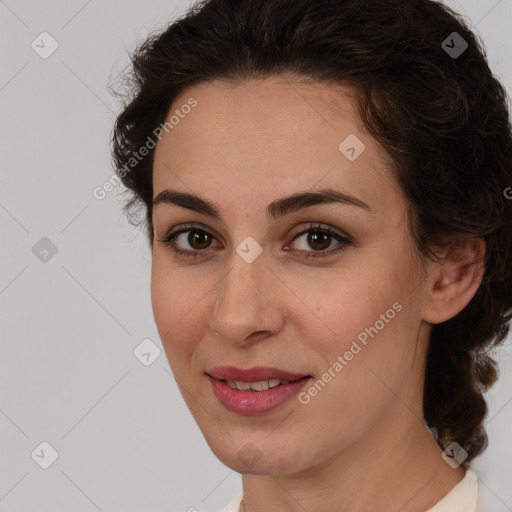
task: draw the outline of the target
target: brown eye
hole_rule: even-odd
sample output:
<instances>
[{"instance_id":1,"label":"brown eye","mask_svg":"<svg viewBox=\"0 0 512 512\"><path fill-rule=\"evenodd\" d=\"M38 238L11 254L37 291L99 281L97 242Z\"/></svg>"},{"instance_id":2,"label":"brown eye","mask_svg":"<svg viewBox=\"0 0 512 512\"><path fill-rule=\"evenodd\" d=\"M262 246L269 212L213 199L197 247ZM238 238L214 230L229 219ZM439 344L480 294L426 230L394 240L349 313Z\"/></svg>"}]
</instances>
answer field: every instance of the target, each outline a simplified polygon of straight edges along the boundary
<instances>
[{"instance_id":1,"label":"brown eye","mask_svg":"<svg viewBox=\"0 0 512 512\"><path fill-rule=\"evenodd\" d=\"M295 248L294 251L307 258L312 257L329 256L343 249L353 243L349 237L331 229L319 226L309 225L308 229L303 231L295 236L293 240L297 240L305 235L307 235L303 242L304 248ZM169 247L176 254L182 256L189 256L195 258L208 255L212 251L206 251L216 239L212 234L207 231L196 226L190 226L170 233L164 238L158 241ZM331 245L333 241L337 241L337 244L329 250L327 250Z\"/></svg>"},{"instance_id":2,"label":"brown eye","mask_svg":"<svg viewBox=\"0 0 512 512\"><path fill-rule=\"evenodd\" d=\"M329 228L310 224L307 229L299 233L294 237L294 241L295 251L302 254L306 258L311 257L328 256L352 244L351 239ZM338 243L331 249L326 251L331 245L333 241ZM295 240L303 239L302 243L295 242Z\"/></svg>"},{"instance_id":3,"label":"brown eye","mask_svg":"<svg viewBox=\"0 0 512 512\"><path fill-rule=\"evenodd\" d=\"M328 248L330 244L331 236L330 234L320 231L310 231L307 238L307 242L313 249L318 250L323 250Z\"/></svg>"},{"instance_id":4,"label":"brown eye","mask_svg":"<svg viewBox=\"0 0 512 512\"><path fill-rule=\"evenodd\" d=\"M189 230L189 234L187 238L187 241L193 249L199 250L207 248L211 242L212 238L210 234L205 231L196 229L194 230Z\"/></svg>"},{"instance_id":5,"label":"brown eye","mask_svg":"<svg viewBox=\"0 0 512 512\"><path fill-rule=\"evenodd\" d=\"M206 255L207 249L211 246L211 242L216 239L212 234L205 230L196 226L192 225L169 233L165 238L158 240L162 243L167 246L176 254L182 256L188 256L196 258L203 254Z\"/></svg>"}]
</instances>

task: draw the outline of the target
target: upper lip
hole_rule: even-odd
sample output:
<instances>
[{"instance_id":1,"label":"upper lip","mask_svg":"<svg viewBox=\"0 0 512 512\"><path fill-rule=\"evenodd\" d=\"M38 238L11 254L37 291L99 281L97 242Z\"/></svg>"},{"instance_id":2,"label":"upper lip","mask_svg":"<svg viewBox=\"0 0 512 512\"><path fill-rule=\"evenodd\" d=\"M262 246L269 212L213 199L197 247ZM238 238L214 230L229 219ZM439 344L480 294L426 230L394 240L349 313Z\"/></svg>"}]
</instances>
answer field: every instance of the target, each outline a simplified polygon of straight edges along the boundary
<instances>
[{"instance_id":1,"label":"upper lip","mask_svg":"<svg viewBox=\"0 0 512 512\"><path fill-rule=\"evenodd\" d=\"M303 373L295 373L276 368L268 367L256 367L245 369L232 366L217 366L206 371L207 374L216 379L221 380L227 380L245 382L254 382L275 379L293 381L310 375Z\"/></svg>"}]
</instances>

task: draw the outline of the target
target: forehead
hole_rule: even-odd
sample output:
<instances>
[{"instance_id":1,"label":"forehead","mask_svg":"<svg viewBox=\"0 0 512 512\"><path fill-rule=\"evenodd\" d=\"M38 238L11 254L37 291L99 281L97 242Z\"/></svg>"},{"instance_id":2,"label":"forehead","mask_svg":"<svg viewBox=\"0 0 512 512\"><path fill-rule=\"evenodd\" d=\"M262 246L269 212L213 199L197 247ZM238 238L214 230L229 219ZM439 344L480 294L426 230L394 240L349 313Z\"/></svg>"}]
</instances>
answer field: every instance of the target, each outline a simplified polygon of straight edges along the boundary
<instances>
[{"instance_id":1,"label":"forehead","mask_svg":"<svg viewBox=\"0 0 512 512\"><path fill-rule=\"evenodd\" d=\"M179 114L181 107L193 98L197 103L194 108L181 111L180 120L168 133L164 132L155 150L153 180L154 196L167 187L189 189L202 196L218 198L219 202L227 201L236 190L238 198L247 193L247 200L254 204L260 191L265 197L265 205L275 198L276 193L327 187L333 187L359 197L377 210L385 208L387 201L396 199L398 192L390 173L390 161L383 149L367 132L357 113L354 90L346 86L315 82L301 82L283 77L273 77L232 83L218 81L188 88L176 98L169 112Z\"/></svg>"},{"instance_id":2,"label":"forehead","mask_svg":"<svg viewBox=\"0 0 512 512\"><path fill-rule=\"evenodd\" d=\"M217 81L188 88L176 98L170 110L170 114L184 104L193 96L197 101L197 105L188 117L196 122L181 123L173 129L176 143L199 142L207 144L211 141L221 141L225 143L252 145L292 144L318 137L316 142L330 145L343 135L343 130L350 128L355 132L362 134L365 129L355 109L355 91L350 87L318 82L292 80L283 76L233 82ZM330 132L330 137L325 136Z\"/></svg>"}]
</instances>

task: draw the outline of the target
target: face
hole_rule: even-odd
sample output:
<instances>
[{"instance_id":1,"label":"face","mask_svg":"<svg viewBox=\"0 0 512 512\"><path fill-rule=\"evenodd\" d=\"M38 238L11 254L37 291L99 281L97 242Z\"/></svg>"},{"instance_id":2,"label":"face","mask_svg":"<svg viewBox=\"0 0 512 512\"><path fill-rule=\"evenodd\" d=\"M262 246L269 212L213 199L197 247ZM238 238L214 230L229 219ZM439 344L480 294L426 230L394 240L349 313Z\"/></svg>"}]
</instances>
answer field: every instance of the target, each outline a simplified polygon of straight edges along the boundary
<instances>
[{"instance_id":1,"label":"face","mask_svg":"<svg viewBox=\"0 0 512 512\"><path fill-rule=\"evenodd\" d=\"M398 408L393 389L421 416L422 366L427 333L421 314L424 298L422 283L425 275L407 232L406 202L393 179L389 159L358 118L351 88L323 83L287 82L282 76L236 83L215 82L187 89L173 104L170 114L179 109L183 116L156 146L153 174L154 204L153 213L154 239L151 290L155 321L173 373L185 401L214 453L227 465L244 474L290 474L308 470L377 437L385 426L418 422L413 412ZM226 380L239 382L238 387L252 386L259 390L234 390ZM199 196L204 202L174 192Z\"/></svg>"}]
</instances>

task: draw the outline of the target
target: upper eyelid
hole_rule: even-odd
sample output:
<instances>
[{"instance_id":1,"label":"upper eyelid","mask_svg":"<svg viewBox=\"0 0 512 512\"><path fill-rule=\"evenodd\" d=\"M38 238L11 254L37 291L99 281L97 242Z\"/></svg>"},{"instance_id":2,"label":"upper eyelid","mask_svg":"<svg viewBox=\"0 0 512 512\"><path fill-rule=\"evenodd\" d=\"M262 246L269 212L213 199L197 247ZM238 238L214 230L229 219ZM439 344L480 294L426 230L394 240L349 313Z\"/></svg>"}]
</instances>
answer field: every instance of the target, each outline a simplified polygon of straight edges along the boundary
<instances>
[{"instance_id":1,"label":"upper eyelid","mask_svg":"<svg viewBox=\"0 0 512 512\"><path fill-rule=\"evenodd\" d=\"M215 229L213 234L211 228L207 228L207 227L200 224L201 223L197 224L185 224L175 229L169 231L165 233L163 239L167 238L171 236L175 236L194 230L194 229L206 232L212 236L217 239L218 238Z\"/></svg>"}]
</instances>

